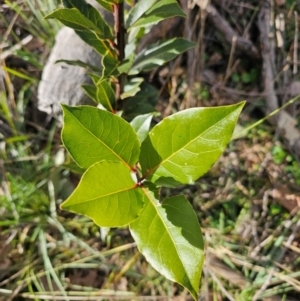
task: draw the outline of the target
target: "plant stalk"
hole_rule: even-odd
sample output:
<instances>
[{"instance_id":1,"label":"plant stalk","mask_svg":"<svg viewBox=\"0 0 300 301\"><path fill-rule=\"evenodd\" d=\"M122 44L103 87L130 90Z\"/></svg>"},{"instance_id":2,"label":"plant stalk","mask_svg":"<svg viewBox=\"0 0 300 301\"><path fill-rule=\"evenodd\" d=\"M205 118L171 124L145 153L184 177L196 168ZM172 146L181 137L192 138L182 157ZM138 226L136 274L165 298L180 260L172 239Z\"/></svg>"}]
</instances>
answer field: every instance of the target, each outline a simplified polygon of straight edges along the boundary
<instances>
[{"instance_id":1,"label":"plant stalk","mask_svg":"<svg viewBox=\"0 0 300 301\"><path fill-rule=\"evenodd\" d=\"M124 26L124 2L120 3L115 3L114 6L114 28L117 46L118 56L119 62L123 62L125 55L125 40L126 30ZM122 106L120 102L120 97L124 90L125 74L120 74L117 81L116 86L116 97L118 105L118 107Z\"/></svg>"}]
</instances>

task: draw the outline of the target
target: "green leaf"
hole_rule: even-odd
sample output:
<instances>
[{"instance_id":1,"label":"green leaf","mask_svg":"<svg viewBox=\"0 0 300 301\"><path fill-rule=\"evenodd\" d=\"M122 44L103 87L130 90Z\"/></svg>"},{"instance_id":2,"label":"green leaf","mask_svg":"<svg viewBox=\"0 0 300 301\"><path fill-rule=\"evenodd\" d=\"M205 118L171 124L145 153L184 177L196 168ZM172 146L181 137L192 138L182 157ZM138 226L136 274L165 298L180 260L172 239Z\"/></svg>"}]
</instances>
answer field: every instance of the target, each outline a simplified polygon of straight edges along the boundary
<instances>
[{"instance_id":1,"label":"green leaf","mask_svg":"<svg viewBox=\"0 0 300 301\"><path fill-rule=\"evenodd\" d=\"M143 82L140 87L142 89L136 95L127 99L124 105L124 111L122 115L127 120L131 120L138 115L150 113L154 111L155 111L155 106L157 102L158 96L158 91L151 85L147 83Z\"/></svg>"},{"instance_id":2,"label":"green leaf","mask_svg":"<svg viewBox=\"0 0 300 301\"><path fill-rule=\"evenodd\" d=\"M237 120L245 102L241 102L235 105L206 108L192 108L175 114L166 118L152 129L147 138L142 142L140 157L140 162L144 177L158 185L170 184L170 180L174 180L183 184L191 184L201 176L206 173L217 160L225 149L231 138Z\"/></svg>"},{"instance_id":3,"label":"green leaf","mask_svg":"<svg viewBox=\"0 0 300 301\"><path fill-rule=\"evenodd\" d=\"M182 38L175 38L169 40L160 42L157 44L146 47L136 58L133 64L130 74L135 74L141 71L149 71L158 66L160 66L173 59L180 54L191 48L195 46L195 44L189 41Z\"/></svg>"},{"instance_id":4,"label":"green leaf","mask_svg":"<svg viewBox=\"0 0 300 301\"><path fill-rule=\"evenodd\" d=\"M137 78L134 78L130 79L130 81L126 83L124 87L124 91L121 95L121 99L125 99L126 98L135 96L141 89L140 86L143 82L144 80L145 79L136 77Z\"/></svg>"},{"instance_id":5,"label":"green leaf","mask_svg":"<svg viewBox=\"0 0 300 301\"><path fill-rule=\"evenodd\" d=\"M118 69L119 63L118 58L116 52L112 47L111 49L109 42L105 40L101 40L97 35L96 33L85 30L86 31L76 31L76 34L84 41L89 45L94 48L95 51L99 53L102 57L101 61L102 69L102 76L108 77L113 74L117 76L118 72L117 67Z\"/></svg>"},{"instance_id":6,"label":"green leaf","mask_svg":"<svg viewBox=\"0 0 300 301\"><path fill-rule=\"evenodd\" d=\"M100 74L93 73L89 73L89 75L95 85L95 86L100 82L103 80L102 76L98 75Z\"/></svg>"},{"instance_id":7,"label":"green leaf","mask_svg":"<svg viewBox=\"0 0 300 301\"><path fill-rule=\"evenodd\" d=\"M69 65L76 66L78 66L95 71L96 72L102 72L102 69L100 69L92 65L79 60L68 60L60 59L62 60L58 60L54 63L65 63Z\"/></svg>"},{"instance_id":8,"label":"green leaf","mask_svg":"<svg viewBox=\"0 0 300 301\"><path fill-rule=\"evenodd\" d=\"M66 8L73 9L77 9L83 16L86 19L93 23L94 25L103 35L101 33L101 37L106 38L114 38L110 27L103 18L99 11L94 7L85 1L79 0L63 0L63 3ZM91 27L86 29L92 30L94 31ZM99 35L99 31L96 31L98 33Z\"/></svg>"},{"instance_id":9,"label":"green leaf","mask_svg":"<svg viewBox=\"0 0 300 301\"><path fill-rule=\"evenodd\" d=\"M184 196L177 196L166 199L160 204L153 193L143 187L145 205L144 209L137 220L130 224L130 230L133 237L137 244L138 248L148 261L157 271L170 280L178 282L189 290L195 300L197 299L197 294L202 270L204 255L204 248L202 236L198 220L194 210Z\"/></svg>"},{"instance_id":10,"label":"green leaf","mask_svg":"<svg viewBox=\"0 0 300 301\"><path fill-rule=\"evenodd\" d=\"M76 34L85 42L89 45L94 48L94 50L100 54L101 56L108 55L108 53L112 61L117 62L118 62L117 55L114 49L111 48L108 42L99 38L96 33L85 30L86 31L76 31Z\"/></svg>"},{"instance_id":11,"label":"green leaf","mask_svg":"<svg viewBox=\"0 0 300 301\"><path fill-rule=\"evenodd\" d=\"M78 9L74 8L70 9L66 8L62 8L56 10L50 14L46 16L46 19L54 18L59 20L64 25L74 29L75 30L87 30L95 32L101 39L109 39L113 38L111 33L107 31L105 27L97 27L101 25L96 21L98 20L93 20L91 15L91 19L87 18L83 15L81 13ZM100 17L101 17L97 10L96 11Z\"/></svg>"},{"instance_id":12,"label":"green leaf","mask_svg":"<svg viewBox=\"0 0 300 301\"><path fill-rule=\"evenodd\" d=\"M98 82L96 88L97 86L96 98L98 103L102 104L108 111L113 112L114 112L113 106L114 106L116 102L116 98L115 93L111 86L111 85L108 80L103 80L99 82Z\"/></svg>"},{"instance_id":13,"label":"green leaf","mask_svg":"<svg viewBox=\"0 0 300 301\"><path fill-rule=\"evenodd\" d=\"M125 56L127 57L128 54L134 53L137 47L138 41L140 41L141 38L150 31L152 26L147 26L149 27L143 27L133 28L129 31L128 36L127 44L125 48Z\"/></svg>"},{"instance_id":14,"label":"green leaf","mask_svg":"<svg viewBox=\"0 0 300 301\"><path fill-rule=\"evenodd\" d=\"M102 76L107 78L113 75L113 76L117 77L119 73L118 74L118 69L119 61L111 56L111 55L110 51L107 51L106 54L103 55L102 60L102 65L103 69Z\"/></svg>"},{"instance_id":15,"label":"green leaf","mask_svg":"<svg viewBox=\"0 0 300 301\"><path fill-rule=\"evenodd\" d=\"M129 73L130 70L132 66L135 55L133 51L128 57L119 64L118 69L119 74L126 73L126 74Z\"/></svg>"},{"instance_id":16,"label":"green leaf","mask_svg":"<svg viewBox=\"0 0 300 301\"><path fill-rule=\"evenodd\" d=\"M140 142L144 142L143 141L147 136L149 132L151 123L154 113L148 113L150 114L139 115L134 118L130 123L137 135Z\"/></svg>"},{"instance_id":17,"label":"green leaf","mask_svg":"<svg viewBox=\"0 0 300 301\"><path fill-rule=\"evenodd\" d=\"M156 24L161 21L175 16L186 17L185 13L182 10L178 4L176 0L161 0L157 2L142 16L133 24L132 23L131 27L139 27L146 26L154 24Z\"/></svg>"},{"instance_id":18,"label":"green leaf","mask_svg":"<svg viewBox=\"0 0 300 301\"><path fill-rule=\"evenodd\" d=\"M128 28L132 26L144 13L154 5L157 0L140 0L129 12L127 19L125 23L125 27Z\"/></svg>"},{"instance_id":19,"label":"green leaf","mask_svg":"<svg viewBox=\"0 0 300 301\"><path fill-rule=\"evenodd\" d=\"M95 163L103 160L120 161L127 165L130 170L137 162L140 148L140 144L136 134L130 124L120 117L109 112L88 106L78 106L74 107L62 105L64 116L64 125L62 131L62 140L66 148L76 163L83 168L87 168Z\"/></svg>"},{"instance_id":20,"label":"green leaf","mask_svg":"<svg viewBox=\"0 0 300 301\"><path fill-rule=\"evenodd\" d=\"M97 89L96 87L92 85L85 84L81 86L85 93L94 101L96 102L94 103L98 103L97 98Z\"/></svg>"},{"instance_id":21,"label":"green leaf","mask_svg":"<svg viewBox=\"0 0 300 301\"><path fill-rule=\"evenodd\" d=\"M103 8L110 12L113 12L113 7L114 1L112 0L96 0Z\"/></svg>"},{"instance_id":22,"label":"green leaf","mask_svg":"<svg viewBox=\"0 0 300 301\"><path fill-rule=\"evenodd\" d=\"M99 226L106 227L118 227L126 225L135 220L139 215L143 207L143 195L140 193L141 189L136 188L136 184L133 180L127 166L121 162L102 161L91 166L84 174L78 186L72 194L61 206L62 209L66 209L70 211L88 216Z\"/></svg>"},{"instance_id":23,"label":"green leaf","mask_svg":"<svg viewBox=\"0 0 300 301\"><path fill-rule=\"evenodd\" d=\"M64 168L69 170L73 173L82 175L86 170L81 168L73 161L68 161L70 162L67 162L62 165L63 167Z\"/></svg>"}]
</instances>

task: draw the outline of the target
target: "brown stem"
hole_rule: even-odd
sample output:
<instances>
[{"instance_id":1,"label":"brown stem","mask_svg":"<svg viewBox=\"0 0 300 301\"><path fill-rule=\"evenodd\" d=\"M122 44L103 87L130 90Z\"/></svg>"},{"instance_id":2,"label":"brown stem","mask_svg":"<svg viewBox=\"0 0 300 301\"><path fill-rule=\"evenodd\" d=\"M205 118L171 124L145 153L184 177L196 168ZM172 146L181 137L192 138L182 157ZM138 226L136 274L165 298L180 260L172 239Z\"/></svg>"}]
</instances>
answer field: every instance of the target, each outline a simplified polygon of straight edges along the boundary
<instances>
[{"instance_id":1,"label":"brown stem","mask_svg":"<svg viewBox=\"0 0 300 301\"><path fill-rule=\"evenodd\" d=\"M123 62L125 55L125 37L126 31L124 25L124 4L123 2L121 3L115 3L114 6L114 28L115 32L118 55L119 62ZM118 103L118 108L121 105L119 101L124 89L124 83L125 75L123 74L118 75L118 80L116 84L116 96Z\"/></svg>"}]
</instances>

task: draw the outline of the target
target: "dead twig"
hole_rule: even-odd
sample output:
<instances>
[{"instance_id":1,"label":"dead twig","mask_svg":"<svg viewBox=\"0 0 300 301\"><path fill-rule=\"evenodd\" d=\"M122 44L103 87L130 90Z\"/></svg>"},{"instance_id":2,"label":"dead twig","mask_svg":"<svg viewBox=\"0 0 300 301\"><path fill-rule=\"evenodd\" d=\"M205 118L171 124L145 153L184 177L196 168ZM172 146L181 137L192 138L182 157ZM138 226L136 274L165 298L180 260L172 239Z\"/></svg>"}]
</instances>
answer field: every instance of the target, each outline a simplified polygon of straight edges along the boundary
<instances>
[{"instance_id":1,"label":"dead twig","mask_svg":"<svg viewBox=\"0 0 300 301\"><path fill-rule=\"evenodd\" d=\"M253 58L260 58L260 53L256 47L255 47L251 41L246 38L239 35L229 24L219 13L216 9L212 4L208 4L206 7L207 17L209 20L215 27L223 36L226 41L231 44L234 36L236 36L236 48L242 51L248 55ZM202 6L201 2L203 1L201 0L194 0L194 3L200 7Z\"/></svg>"},{"instance_id":2,"label":"dead twig","mask_svg":"<svg viewBox=\"0 0 300 301\"><path fill-rule=\"evenodd\" d=\"M274 49L271 44L270 37L274 37L274 35L271 31L270 20L271 22L271 0L261 0L261 7L260 12L258 16L258 26L260 31L260 35L261 53L263 66L262 70L263 76L264 89L265 97L267 108L268 113L278 109L278 102L274 87L274 76L273 72L274 62Z\"/></svg>"},{"instance_id":3,"label":"dead twig","mask_svg":"<svg viewBox=\"0 0 300 301\"><path fill-rule=\"evenodd\" d=\"M0 61L4 60L8 57L14 54L15 52L15 51L19 50L24 46L26 45L33 40L33 36L32 35L28 35L18 43L13 46L9 49L0 53Z\"/></svg>"}]
</instances>

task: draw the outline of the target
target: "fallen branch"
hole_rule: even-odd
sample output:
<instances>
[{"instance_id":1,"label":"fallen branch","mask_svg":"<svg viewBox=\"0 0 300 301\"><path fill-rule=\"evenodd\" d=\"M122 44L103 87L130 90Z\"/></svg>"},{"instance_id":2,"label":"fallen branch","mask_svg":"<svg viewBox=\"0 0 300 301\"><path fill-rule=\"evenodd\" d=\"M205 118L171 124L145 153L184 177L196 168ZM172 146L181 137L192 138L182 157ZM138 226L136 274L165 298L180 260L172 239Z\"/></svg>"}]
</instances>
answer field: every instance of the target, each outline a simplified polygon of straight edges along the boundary
<instances>
[{"instance_id":1,"label":"fallen branch","mask_svg":"<svg viewBox=\"0 0 300 301\"><path fill-rule=\"evenodd\" d=\"M268 114L278 108L278 102L274 87L274 76L273 72L274 64L274 50L273 46L270 41L271 33L270 23L271 13L271 0L262 0L261 3L262 3L260 11L258 17L258 25L260 33L260 37L261 53L263 66L262 71L264 87L264 91Z\"/></svg>"},{"instance_id":2,"label":"fallen branch","mask_svg":"<svg viewBox=\"0 0 300 301\"><path fill-rule=\"evenodd\" d=\"M258 18L258 25L260 33L261 53L263 64L262 75L264 86L264 92L267 109L266 108L266 113L275 112L278 108L278 101L274 85L274 75L273 71L274 61L274 50L269 38L272 37L270 25L271 11L271 0L262 0L260 12ZM296 156L300 157L300 131L296 127L297 122L290 114L283 110L281 110L275 118L270 118L269 121L275 125L276 125L279 130L281 135L287 142L289 148L293 151Z\"/></svg>"},{"instance_id":3,"label":"fallen branch","mask_svg":"<svg viewBox=\"0 0 300 301\"><path fill-rule=\"evenodd\" d=\"M219 13L216 9L212 4L207 4L205 9L207 13L207 17L209 20L215 27L223 36L226 41L231 44L234 37L236 37L236 48L253 58L260 58L260 53L256 47L255 47L251 41L246 38L239 35L230 25ZM195 4L200 7L203 7L202 2L204 0L194 0Z\"/></svg>"}]
</instances>

